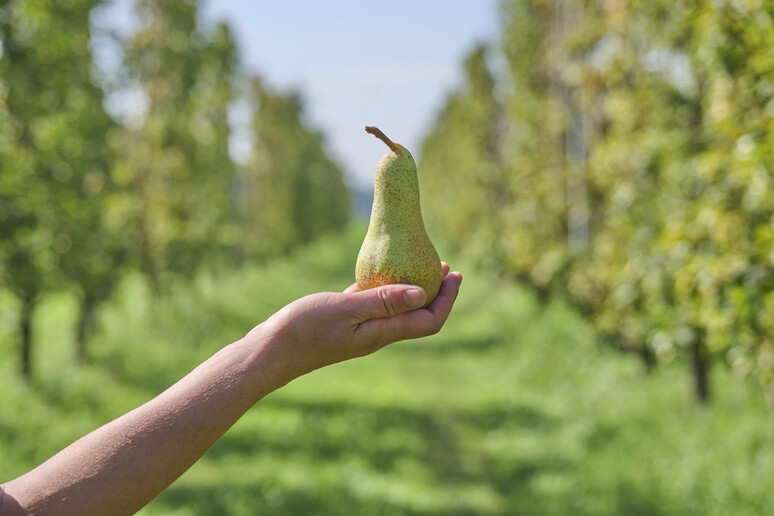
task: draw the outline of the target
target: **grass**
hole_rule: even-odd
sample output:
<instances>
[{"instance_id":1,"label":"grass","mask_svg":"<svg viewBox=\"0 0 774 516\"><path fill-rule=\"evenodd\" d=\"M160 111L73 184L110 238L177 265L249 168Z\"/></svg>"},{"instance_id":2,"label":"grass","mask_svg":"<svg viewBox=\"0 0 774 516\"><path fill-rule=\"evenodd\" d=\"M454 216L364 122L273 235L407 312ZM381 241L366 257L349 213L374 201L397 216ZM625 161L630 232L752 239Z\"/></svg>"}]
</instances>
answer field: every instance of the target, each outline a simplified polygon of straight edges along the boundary
<instances>
[{"instance_id":1,"label":"grass","mask_svg":"<svg viewBox=\"0 0 774 516\"><path fill-rule=\"evenodd\" d=\"M645 375L638 361L600 346L580 317L559 300L541 307L527 290L484 273L466 269L462 293L446 328L435 337L393 345L376 354L314 372L273 393L253 408L190 470L143 511L142 515L243 515L266 514L335 515L753 515L774 513L774 436L766 407L758 390L717 365L711 372L715 398L708 407L693 404L685 364L675 363ZM72 299L66 294L48 297L35 318L37 379L28 385L18 379L9 317L0 318L0 388L3 392L0 416L0 482L20 474L81 435L156 395L223 345L235 339L289 301L313 291L343 289L351 282L353 263L363 231L356 230L300 251L289 259L233 272L200 276L162 300L152 299L137 278L127 281L119 297L101 312L101 330L92 343L92 363L77 367L72 360Z\"/></svg>"}]
</instances>

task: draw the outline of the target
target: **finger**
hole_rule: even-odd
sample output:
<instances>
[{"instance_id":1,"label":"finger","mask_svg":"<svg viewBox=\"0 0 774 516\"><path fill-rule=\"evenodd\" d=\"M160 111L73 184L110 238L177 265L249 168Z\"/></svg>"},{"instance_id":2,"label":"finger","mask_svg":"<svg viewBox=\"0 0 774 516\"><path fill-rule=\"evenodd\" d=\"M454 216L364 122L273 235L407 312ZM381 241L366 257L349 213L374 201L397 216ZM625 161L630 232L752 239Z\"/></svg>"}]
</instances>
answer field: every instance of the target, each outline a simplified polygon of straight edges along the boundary
<instances>
[{"instance_id":1,"label":"finger","mask_svg":"<svg viewBox=\"0 0 774 516\"><path fill-rule=\"evenodd\" d=\"M450 268L448 264L448 263L442 261L441 263L442 267L442 273L443 271L442 277L444 277L444 278L449 274Z\"/></svg>"},{"instance_id":2,"label":"finger","mask_svg":"<svg viewBox=\"0 0 774 516\"><path fill-rule=\"evenodd\" d=\"M409 334L406 338L417 338L437 333L442 328L446 321L457 298L462 280L462 275L458 272L452 272L444 278L438 294L431 304L423 311L412 318L406 317Z\"/></svg>"},{"instance_id":3,"label":"finger","mask_svg":"<svg viewBox=\"0 0 774 516\"><path fill-rule=\"evenodd\" d=\"M395 341L422 337L437 333L442 328L450 313L458 294L463 275L458 272L451 272L443 281L438 295L426 309L414 310L406 312L394 317L369 320L360 324L356 331L364 337L379 343L379 348Z\"/></svg>"},{"instance_id":4,"label":"finger","mask_svg":"<svg viewBox=\"0 0 774 516\"><path fill-rule=\"evenodd\" d=\"M421 307L425 302L427 297L425 291L420 287L403 284L390 284L366 290L347 293L347 297L342 302L346 305L350 305L354 313L363 321L379 318L391 317Z\"/></svg>"},{"instance_id":5,"label":"finger","mask_svg":"<svg viewBox=\"0 0 774 516\"><path fill-rule=\"evenodd\" d=\"M461 283L463 278L460 272L455 271L448 274L443 280L438 294L431 304L426 308L437 317L443 317L444 323L457 297Z\"/></svg>"}]
</instances>

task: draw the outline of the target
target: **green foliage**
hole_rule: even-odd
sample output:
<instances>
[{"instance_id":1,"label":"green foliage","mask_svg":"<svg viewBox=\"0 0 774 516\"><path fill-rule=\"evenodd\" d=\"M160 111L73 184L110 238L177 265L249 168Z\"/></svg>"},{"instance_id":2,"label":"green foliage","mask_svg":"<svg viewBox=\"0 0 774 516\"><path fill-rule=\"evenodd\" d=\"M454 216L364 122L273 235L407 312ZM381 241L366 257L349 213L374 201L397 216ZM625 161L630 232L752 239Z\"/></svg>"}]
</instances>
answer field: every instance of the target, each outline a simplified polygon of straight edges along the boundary
<instances>
[{"instance_id":1,"label":"green foliage","mask_svg":"<svg viewBox=\"0 0 774 516\"><path fill-rule=\"evenodd\" d=\"M719 395L712 406L685 407L683 374L672 364L644 376L632 361L595 342L592 330L572 308L556 300L541 306L527 290L497 276L481 273L453 260L467 275L457 305L442 333L426 339L395 344L373 355L320 370L297 380L258 403L200 461L140 514L247 514L562 515L752 515L772 513L774 504L770 483L774 467L767 409L759 391L720 369L713 372ZM242 335L287 302L314 291L341 290L353 281L354 260L366 228L358 227L346 234L317 242L282 259L217 277L204 271L163 299L154 297L138 277L129 278L101 313L103 323L93 342L94 363L75 367L68 358L76 315L71 296L47 295L35 320L36 330L52 346L39 352L42 380L30 385L19 384L9 372L9 334L0 326L0 389L5 395L0 420L0 482L27 470L74 439L156 395L224 345Z\"/></svg>"},{"instance_id":2,"label":"green foliage","mask_svg":"<svg viewBox=\"0 0 774 516\"><path fill-rule=\"evenodd\" d=\"M247 256L272 256L286 252L295 245L309 242L321 234L344 227L349 216L349 201L348 192L340 170L325 153L321 135L304 126L301 101L299 95L288 95L270 91L257 76L251 83L250 100L254 110L253 127L255 150L252 161L242 169L242 198L243 212L250 238L246 245Z\"/></svg>"},{"instance_id":3,"label":"green foliage","mask_svg":"<svg viewBox=\"0 0 774 516\"><path fill-rule=\"evenodd\" d=\"M588 146L589 181L598 198L598 223L591 242L609 250L605 255L593 253L579 261L569 279L572 295L592 305L603 331L618 334L641 345L650 345L660 357L670 361L682 349L699 347L699 354L726 354L740 374L756 368L765 382L767 363L760 370L739 358L748 351L766 351L770 333L753 320L766 312L763 302L771 288L770 246L755 237L762 226L769 226L774 206L756 199L771 163L770 150L755 141L772 119L765 109L769 97L757 94L762 72L767 76L774 70L774 61L757 61L757 70L745 60L728 62L728 56L747 46L752 54L759 52L758 35L746 39L735 33L743 24L749 34L768 35L773 12L757 11L755 17L741 9L702 4L689 11L667 2L662 5L642 2L623 10L605 12L600 19L605 33L622 33L628 44L617 46L603 64L578 59L586 78L578 87L591 106L599 106L602 126L593 131L593 145ZM591 270L601 296L594 301L581 293ZM600 48L601 39L585 42L586 49ZM752 157L739 149L762 149ZM614 77L601 85L603 77Z\"/></svg>"},{"instance_id":4,"label":"green foliage","mask_svg":"<svg viewBox=\"0 0 774 516\"><path fill-rule=\"evenodd\" d=\"M116 280L116 270L126 259L131 244L118 236L122 226L120 212L113 209L121 193L113 181L110 165L112 156L106 142L106 134L114 130L115 124L102 107L103 93L93 78L89 44L89 12L100 3L96 1L53 2L39 1L10 1L2 11L2 53L0 81L3 136L0 140L0 218L2 222L0 236L5 244L0 256L4 266L4 282L21 300L22 313L20 330L25 351L30 345L29 318L39 293L64 281L77 285L86 308L108 298ZM23 371L29 375L30 362L23 358Z\"/></svg>"},{"instance_id":5,"label":"green foliage","mask_svg":"<svg viewBox=\"0 0 774 516\"><path fill-rule=\"evenodd\" d=\"M464 246L471 255L483 260L497 253L496 241L498 226L499 209L505 203L502 172L498 152L499 106L494 96L494 80L486 65L486 51L484 46L478 46L467 57L465 63L466 84L463 90L452 95L440 114L433 130L426 138L422 147L419 178L431 234L455 236L446 239L452 250L458 253ZM479 226L478 220L489 220L490 224ZM446 201L451 198L456 199L452 205Z\"/></svg>"},{"instance_id":6,"label":"green foliage","mask_svg":"<svg viewBox=\"0 0 774 516\"><path fill-rule=\"evenodd\" d=\"M15 0L0 3L0 284L15 294L19 338L22 344L22 371L31 375L32 316L39 296L50 290L75 290L79 295L78 356L87 358L86 343L98 317L99 306L112 295L116 284L128 271L141 269L156 293L168 289L173 278L187 278L197 270L280 253L331 230L343 228L348 218L348 196L341 172L326 155L321 136L305 128L297 108L284 118L267 108L254 118L260 156L268 137L282 155L270 164L275 168L255 174L248 170L251 199L244 199L244 180L230 158L228 109L242 92L239 81L236 46L227 25L219 24L205 32L199 26L196 0L138 0L137 7L140 23L136 33L121 43L124 57L121 80L111 81L114 93L125 93L127 89L147 102L147 109L115 121L105 110L103 85L96 81L92 63L90 13L103 3L98 0ZM289 208L269 202L261 206L261 216L247 219L243 207L260 195L270 200L292 196ZM275 233L287 219L291 229L286 233ZM276 185L275 177L288 178L287 188ZM281 246L265 245L277 236Z\"/></svg>"},{"instance_id":7,"label":"green foliage","mask_svg":"<svg viewBox=\"0 0 774 516\"><path fill-rule=\"evenodd\" d=\"M184 0L150 1L138 1L138 12L142 25L127 44L125 61L127 69L147 99L148 110L135 134L130 129L124 134L126 154L125 177L138 194L141 266L158 290L169 274L189 274L214 254L235 247L239 231L232 226L229 193L235 179L234 167L228 154L228 129L227 109L234 96L235 48L228 27L220 25L209 35L197 28L197 3Z\"/></svg>"},{"instance_id":8,"label":"green foliage","mask_svg":"<svg viewBox=\"0 0 774 516\"><path fill-rule=\"evenodd\" d=\"M638 1L605 3L513 0L505 2L501 60L508 66L492 91L501 92L505 121L479 108L480 118L448 115L476 108L470 93L487 78L486 64L473 74L468 64L466 84L449 98L443 114L429 135L422 157L422 174L428 175L424 194L447 238L471 255L487 255L494 266L533 285L540 293L557 292L567 296L589 316L600 336L620 347L669 361L684 355L692 357L700 397L707 388L701 385L710 356L725 356L739 375L753 374L769 389L774 383L774 349L772 345L772 222L774 207L766 195L772 178L771 90L774 8L758 3ZM503 172L498 184L500 204L492 201L492 187L482 182L456 180L491 169L492 159ZM499 132L497 151L484 154L472 145L462 146L461 133L469 140L491 138L493 127ZM494 243L472 245L473 239L494 233ZM472 166L455 153L469 154ZM453 220L464 217L468 230ZM498 206L491 214L484 207Z\"/></svg>"}]
</instances>

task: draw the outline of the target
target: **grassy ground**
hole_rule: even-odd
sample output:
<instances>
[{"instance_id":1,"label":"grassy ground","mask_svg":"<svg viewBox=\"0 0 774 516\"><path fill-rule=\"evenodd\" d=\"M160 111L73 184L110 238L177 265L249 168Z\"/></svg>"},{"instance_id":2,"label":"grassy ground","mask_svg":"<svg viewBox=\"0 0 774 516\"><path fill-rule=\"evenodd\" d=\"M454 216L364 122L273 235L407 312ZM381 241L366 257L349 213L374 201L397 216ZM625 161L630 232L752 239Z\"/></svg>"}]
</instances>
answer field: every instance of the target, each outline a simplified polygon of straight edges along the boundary
<instances>
[{"instance_id":1,"label":"grassy ground","mask_svg":"<svg viewBox=\"0 0 774 516\"><path fill-rule=\"evenodd\" d=\"M774 436L765 405L756 389L717 367L711 372L716 399L706 408L692 404L684 364L666 366L644 375L637 360L600 347L577 314L558 301L542 307L521 287L467 269L461 295L450 322L438 336L394 345L374 355L321 370L297 380L259 403L196 465L140 514L209 515L297 514L302 515L614 515L754 515L774 513ZM39 311L34 328L38 337L36 382L26 385L15 376L16 358L8 314L0 318L0 377L0 482L23 472L84 433L152 397L218 349L291 300L317 290L340 290L349 284L362 231L321 243L281 263L257 266L244 272L205 276L178 288L166 300L151 300L139 281L128 281L119 298L101 313L101 331L92 344L93 363L77 367L72 360L72 304L68 295L50 296ZM8 313L9 300L0 300L0 313Z\"/></svg>"}]
</instances>

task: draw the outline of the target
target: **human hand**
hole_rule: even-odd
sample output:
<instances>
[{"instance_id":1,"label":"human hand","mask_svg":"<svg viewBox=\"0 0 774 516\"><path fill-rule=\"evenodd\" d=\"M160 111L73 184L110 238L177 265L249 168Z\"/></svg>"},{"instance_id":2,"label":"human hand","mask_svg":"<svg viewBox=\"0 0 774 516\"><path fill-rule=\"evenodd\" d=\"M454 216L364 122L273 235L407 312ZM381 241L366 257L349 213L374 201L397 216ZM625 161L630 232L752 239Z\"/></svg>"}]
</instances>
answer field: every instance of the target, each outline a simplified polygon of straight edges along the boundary
<instances>
[{"instance_id":1,"label":"human hand","mask_svg":"<svg viewBox=\"0 0 774 516\"><path fill-rule=\"evenodd\" d=\"M400 284L387 285L360 292L354 284L341 293L317 293L302 298L289 304L250 332L246 338L253 337L267 343L266 351L276 358L282 369L283 383L320 367L372 353L393 342L426 336L439 332L453 307L463 276L458 272L449 272L448 264L442 263L444 277L438 295L428 307L420 308L426 300L426 293L419 287Z\"/></svg>"}]
</instances>

